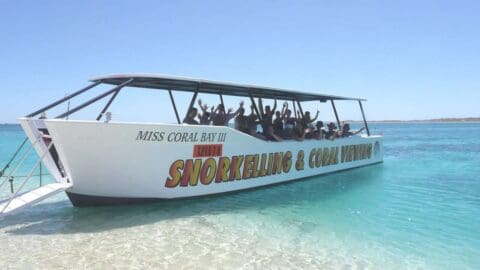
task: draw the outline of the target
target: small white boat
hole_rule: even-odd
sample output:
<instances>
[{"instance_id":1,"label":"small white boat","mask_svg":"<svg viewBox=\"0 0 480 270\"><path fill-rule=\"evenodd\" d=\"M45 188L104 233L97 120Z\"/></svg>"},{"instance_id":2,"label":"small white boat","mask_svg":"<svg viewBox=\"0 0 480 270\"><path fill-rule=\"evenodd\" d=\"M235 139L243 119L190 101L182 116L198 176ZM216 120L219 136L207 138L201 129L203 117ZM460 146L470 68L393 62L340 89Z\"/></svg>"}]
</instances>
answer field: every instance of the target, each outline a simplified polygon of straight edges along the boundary
<instances>
[{"instance_id":1,"label":"small white boat","mask_svg":"<svg viewBox=\"0 0 480 270\"><path fill-rule=\"evenodd\" d=\"M74 206L86 206L184 198L229 192L292 181L304 178L383 162L382 136L371 135L363 112L362 99L293 91L264 87L158 75L118 74L94 78L91 85L19 119L21 125L33 147L41 158L39 162L43 163L58 184L23 202L17 193L0 206L1 215L7 214L64 190ZM189 108L194 105L198 94L219 94L223 103L223 95L248 98L254 106L257 114L261 118L255 98L276 99L292 102L303 116L302 102L309 101L330 102L340 127L334 101L339 100L349 100L360 104L366 133L330 140L306 139L302 141L294 140L272 141L263 140L227 126L197 125L182 124L171 91L193 92ZM101 121L122 88L127 87L164 90L169 92L177 122L173 124L129 122ZM112 84L114 88L51 119L38 118L42 113L92 89L99 84ZM110 98L96 120L68 120L68 116L106 97Z\"/></svg>"}]
</instances>

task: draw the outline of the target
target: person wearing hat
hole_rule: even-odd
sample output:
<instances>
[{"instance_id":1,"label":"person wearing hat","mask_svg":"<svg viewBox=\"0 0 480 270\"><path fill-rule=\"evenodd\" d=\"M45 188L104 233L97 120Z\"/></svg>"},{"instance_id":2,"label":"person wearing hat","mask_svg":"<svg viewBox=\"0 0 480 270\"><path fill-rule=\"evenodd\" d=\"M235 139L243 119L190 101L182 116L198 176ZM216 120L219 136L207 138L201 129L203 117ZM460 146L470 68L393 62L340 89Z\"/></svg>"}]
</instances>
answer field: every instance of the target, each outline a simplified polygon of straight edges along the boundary
<instances>
[{"instance_id":1,"label":"person wearing hat","mask_svg":"<svg viewBox=\"0 0 480 270\"><path fill-rule=\"evenodd\" d=\"M338 135L340 135L337 137L348 137L354 134L350 131L350 127L348 123L344 123L342 126L341 130L340 130Z\"/></svg>"},{"instance_id":2,"label":"person wearing hat","mask_svg":"<svg viewBox=\"0 0 480 270\"><path fill-rule=\"evenodd\" d=\"M331 122L326 126L328 127L328 131L326 133L325 138L332 140L334 140L336 136L336 125L332 122Z\"/></svg>"},{"instance_id":3,"label":"person wearing hat","mask_svg":"<svg viewBox=\"0 0 480 270\"><path fill-rule=\"evenodd\" d=\"M316 125L316 129L313 133L313 138L318 139L316 140L321 140L326 138L326 131L322 129L323 127L324 126L322 121L317 121Z\"/></svg>"}]
</instances>

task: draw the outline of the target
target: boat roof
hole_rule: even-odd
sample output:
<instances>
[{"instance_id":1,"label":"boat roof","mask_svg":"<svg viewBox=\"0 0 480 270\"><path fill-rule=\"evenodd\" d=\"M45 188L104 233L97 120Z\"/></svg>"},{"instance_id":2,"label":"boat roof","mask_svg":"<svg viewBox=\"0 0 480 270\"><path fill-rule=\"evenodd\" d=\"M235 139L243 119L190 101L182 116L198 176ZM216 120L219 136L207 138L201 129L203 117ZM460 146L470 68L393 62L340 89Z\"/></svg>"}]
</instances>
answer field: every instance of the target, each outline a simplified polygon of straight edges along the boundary
<instances>
[{"instance_id":1,"label":"boat roof","mask_svg":"<svg viewBox=\"0 0 480 270\"><path fill-rule=\"evenodd\" d=\"M310 101L319 100L323 102L330 100L349 100L364 101L366 99L322 94L318 93L311 93L277 88L235 83L223 82L191 78L164 75L160 74L111 74L97 77L91 79L92 82L97 82L115 85L119 85L130 79L134 80L127 85L130 87L134 87L183 91L225 95L238 96L249 96L265 98L288 100Z\"/></svg>"}]
</instances>

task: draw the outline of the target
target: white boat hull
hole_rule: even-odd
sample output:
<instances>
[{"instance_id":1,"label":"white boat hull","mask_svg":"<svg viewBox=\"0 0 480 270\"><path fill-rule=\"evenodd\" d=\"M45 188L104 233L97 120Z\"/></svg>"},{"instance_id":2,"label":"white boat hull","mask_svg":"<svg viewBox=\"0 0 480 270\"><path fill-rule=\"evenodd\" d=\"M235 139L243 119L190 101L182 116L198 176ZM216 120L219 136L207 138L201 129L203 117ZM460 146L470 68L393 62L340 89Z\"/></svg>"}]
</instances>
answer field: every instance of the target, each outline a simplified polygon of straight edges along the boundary
<instances>
[{"instance_id":1,"label":"white boat hull","mask_svg":"<svg viewBox=\"0 0 480 270\"><path fill-rule=\"evenodd\" d=\"M382 136L355 136L333 140L316 140L272 142L258 139L227 127L137 123L103 123L95 121L52 120L43 121L49 132L68 179L72 185L67 191L74 205L88 205L100 203L127 202L140 200L185 198L229 192L285 182L303 178L382 162L383 158ZM22 123L24 129L30 126Z\"/></svg>"}]
</instances>

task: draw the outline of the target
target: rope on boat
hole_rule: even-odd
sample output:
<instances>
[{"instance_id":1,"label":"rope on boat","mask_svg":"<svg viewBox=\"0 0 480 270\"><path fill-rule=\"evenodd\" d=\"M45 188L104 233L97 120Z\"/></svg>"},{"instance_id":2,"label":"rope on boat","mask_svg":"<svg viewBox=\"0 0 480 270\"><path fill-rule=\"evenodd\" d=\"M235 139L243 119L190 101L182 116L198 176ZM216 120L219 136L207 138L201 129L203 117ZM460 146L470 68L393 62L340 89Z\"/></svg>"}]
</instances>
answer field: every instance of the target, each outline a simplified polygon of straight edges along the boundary
<instances>
[{"instance_id":1,"label":"rope on boat","mask_svg":"<svg viewBox=\"0 0 480 270\"><path fill-rule=\"evenodd\" d=\"M29 154L34 147L37 142L41 140L41 137L39 137L22 156L21 160L14 169L9 175L5 175L5 171L9 168L11 164L15 159L25 145L29 138L25 138L14 154L0 172L0 179L5 178L4 180L0 181L0 188L8 181L10 184L10 190L13 195L14 192L13 181L17 178L21 178L40 177L40 186L42 186L42 176L50 174L42 174L42 164L40 163L39 167L40 171L39 174L23 175L13 175L29 155ZM47 149L51 149L48 146Z\"/></svg>"},{"instance_id":2,"label":"rope on boat","mask_svg":"<svg viewBox=\"0 0 480 270\"><path fill-rule=\"evenodd\" d=\"M7 169L11 166L10 165L16 157L28 140L28 138L25 138L24 140L18 148L14 154L3 168L0 172L0 177L2 177Z\"/></svg>"},{"instance_id":3,"label":"rope on boat","mask_svg":"<svg viewBox=\"0 0 480 270\"><path fill-rule=\"evenodd\" d=\"M20 160L15 167L13 171L11 171L9 175L8 174L7 179L10 179L11 175L12 177L18 169L24 162L26 160L30 153L34 148L36 144L40 141L42 137L40 136L38 136L36 140L30 146L26 152L25 152ZM4 181L0 182L0 189L6 181L5 179Z\"/></svg>"}]
</instances>

